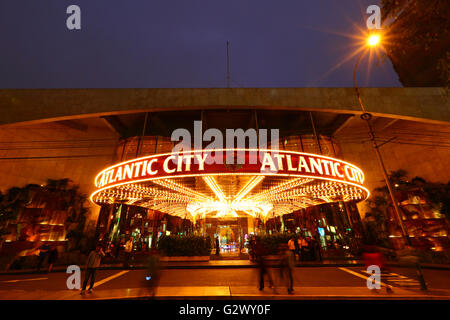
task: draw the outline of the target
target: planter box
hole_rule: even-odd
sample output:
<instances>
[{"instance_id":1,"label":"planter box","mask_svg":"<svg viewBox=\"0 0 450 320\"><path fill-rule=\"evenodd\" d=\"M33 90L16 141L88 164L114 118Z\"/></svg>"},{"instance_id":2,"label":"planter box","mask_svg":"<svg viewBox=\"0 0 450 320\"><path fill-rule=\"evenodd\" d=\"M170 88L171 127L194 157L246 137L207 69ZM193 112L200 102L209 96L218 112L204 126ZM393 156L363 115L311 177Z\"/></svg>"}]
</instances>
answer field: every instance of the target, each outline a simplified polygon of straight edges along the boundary
<instances>
[{"instance_id":1,"label":"planter box","mask_svg":"<svg viewBox=\"0 0 450 320\"><path fill-rule=\"evenodd\" d=\"M265 257L264 255L264 260L269 261L278 261L281 257L278 255L266 255ZM253 259L251 255L247 256L249 257L245 257L252 261L256 260L258 259Z\"/></svg>"},{"instance_id":2,"label":"planter box","mask_svg":"<svg viewBox=\"0 0 450 320\"><path fill-rule=\"evenodd\" d=\"M272 261L276 261L280 260L281 256L279 255L267 255L266 257L265 255L265 260Z\"/></svg>"},{"instance_id":3,"label":"planter box","mask_svg":"<svg viewBox=\"0 0 450 320\"><path fill-rule=\"evenodd\" d=\"M192 261L208 261L210 260L210 256L162 256L160 259L160 261L167 262L173 262Z\"/></svg>"}]
</instances>

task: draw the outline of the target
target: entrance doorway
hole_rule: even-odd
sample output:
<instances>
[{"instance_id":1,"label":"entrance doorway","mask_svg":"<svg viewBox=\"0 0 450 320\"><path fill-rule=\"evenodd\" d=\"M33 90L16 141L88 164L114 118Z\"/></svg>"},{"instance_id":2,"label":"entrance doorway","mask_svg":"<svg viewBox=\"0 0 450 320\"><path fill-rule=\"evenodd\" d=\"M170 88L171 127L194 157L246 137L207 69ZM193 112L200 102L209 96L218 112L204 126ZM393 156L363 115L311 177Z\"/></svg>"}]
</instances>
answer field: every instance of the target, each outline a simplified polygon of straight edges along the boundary
<instances>
[{"instance_id":1,"label":"entrance doorway","mask_svg":"<svg viewBox=\"0 0 450 320\"><path fill-rule=\"evenodd\" d=\"M240 248L240 241L238 232L237 228L227 225L218 225L217 228L216 233L219 238L220 252L223 257L239 256Z\"/></svg>"},{"instance_id":2,"label":"entrance doorway","mask_svg":"<svg viewBox=\"0 0 450 320\"><path fill-rule=\"evenodd\" d=\"M216 219L214 222L215 228L212 230L214 234L214 240L217 236L219 240L220 250L220 256L214 255L214 258L223 259L248 259L248 257L245 253L245 236L247 232L247 228L244 228L243 223L239 220L247 218L237 218L233 219Z\"/></svg>"}]
</instances>

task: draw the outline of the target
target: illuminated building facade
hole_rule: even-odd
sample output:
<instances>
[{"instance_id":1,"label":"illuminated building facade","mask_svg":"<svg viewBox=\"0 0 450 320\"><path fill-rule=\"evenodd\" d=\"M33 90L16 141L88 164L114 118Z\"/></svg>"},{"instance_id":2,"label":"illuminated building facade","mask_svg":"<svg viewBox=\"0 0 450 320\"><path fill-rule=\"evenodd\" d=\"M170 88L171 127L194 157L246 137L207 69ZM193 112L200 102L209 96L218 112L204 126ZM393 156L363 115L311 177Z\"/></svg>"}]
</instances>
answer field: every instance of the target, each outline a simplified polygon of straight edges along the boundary
<instances>
[{"instance_id":1,"label":"illuminated building facade","mask_svg":"<svg viewBox=\"0 0 450 320\"><path fill-rule=\"evenodd\" d=\"M343 203L365 200L370 193L363 187L364 175L362 171L352 164L321 155L277 149L205 149L201 150L174 152L163 154L149 155L120 163L105 169L96 176L95 183L98 189L91 195L91 201L99 205L112 206L117 203L128 206L148 208L148 212L161 212L190 221L196 226L195 232L228 239L233 243L241 245L250 234L260 233L262 228L255 228L255 223L264 225L262 232L266 233L266 222L270 218L282 217L287 214L322 204L341 203L342 212L349 215ZM221 228L234 220L238 220L239 232L231 230L231 235L221 236ZM228 220L222 223L212 223L217 230L207 230L207 219ZM116 238L119 230L116 226L108 233L111 240ZM322 226L330 230L325 218L321 219ZM351 230L351 224L347 221L346 228L338 231ZM309 234L317 235L319 230L315 227ZM288 231L285 227L275 228L279 232ZM106 220L115 220L114 211ZM234 161L228 161L230 155L235 155ZM151 236L145 240L149 247ZM140 217L150 215L139 212ZM326 244L325 235L321 241ZM146 232L139 230L139 235Z\"/></svg>"},{"instance_id":2,"label":"illuminated building facade","mask_svg":"<svg viewBox=\"0 0 450 320\"><path fill-rule=\"evenodd\" d=\"M367 211L367 199L374 188L383 185L381 174L368 138L365 124L359 117L358 104L353 89L305 88L270 88L264 89L165 89L3 90L0 96L2 123L0 135L4 146L2 191L16 185L39 183L48 178L70 178L92 199L86 230L106 241L116 241L132 235L141 249L149 247L156 236L169 233L190 233L218 235L228 244L240 245L252 233L294 232L319 237L324 248L337 240L349 248L348 239L361 240L364 232L361 221ZM367 107L374 115L374 128L384 145L382 150L389 171L404 169L412 175L435 181L447 182L450 177L447 169L449 125L448 101L439 88L404 89L373 88L361 90ZM234 150L236 157L245 160L243 164L205 164L200 168L210 142L203 140L196 152L184 153L181 162L170 138L175 129L185 128L194 135L194 121L201 121L204 131L213 128L225 134L227 129L259 130L266 129L279 129L279 151L275 154L269 145L265 148L246 145L243 156ZM256 164L249 163L252 150L261 155ZM443 219L434 210L431 219ZM447 237L447 232L440 229L439 237ZM392 230L393 240L399 232Z\"/></svg>"}]
</instances>

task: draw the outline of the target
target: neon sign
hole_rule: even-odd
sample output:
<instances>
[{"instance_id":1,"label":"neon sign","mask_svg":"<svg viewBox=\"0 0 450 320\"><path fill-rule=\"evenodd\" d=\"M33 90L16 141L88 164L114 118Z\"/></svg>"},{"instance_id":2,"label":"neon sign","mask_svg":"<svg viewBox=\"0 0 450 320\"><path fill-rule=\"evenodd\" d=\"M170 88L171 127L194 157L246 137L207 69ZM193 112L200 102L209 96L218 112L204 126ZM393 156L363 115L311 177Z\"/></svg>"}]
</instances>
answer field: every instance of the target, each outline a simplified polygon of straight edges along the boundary
<instances>
[{"instance_id":1,"label":"neon sign","mask_svg":"<svg viewBox=\"0 0 450 320\"><path fill-rule=\"evenodd\" d=\"M328 202L362 200L368 197L369 191L363 186L364 174L359 168L352 164L336 159L320 155L289 151L262 149L218 149L214 150L198 150L152 155L120 163L101 171L95 178L96 191L91 195L91 200L97 204L118 202L142 206L184 217L189 214L192 219L214 213L216 217L229 216L236 216L240 213L266 218L269 214L280 215L302 208ZM223 163L223 153L237 155L238 164ZM190 178L196 178L194 188L188 182ZM235 187L228 185L232 179Z\"/></svg>"},{"instance_id":2,"label":"neon sign","mask_svg":"<svg viewBox=\"0 0 450 320\"><path fill-rule=\"evenodd\" d=\"M298 176L331 179L363 185L364 181L364 174L358 167L343 161L319 155L279 150L259 150L259 156L251 153L252 150L232 149L237 152L245 152L245 162L236 169L230 169L230 165L210 162L208 158L214 157L216 152L230 151L230 148L211 151L191 151L148 156L121 163L106 169L99 173L95 179L95 184L97 188L109 187L117 184L129 182L136 180L141 181L157 179L166 177L191 176L202 174L212 175L217 174L227 174L231 172L241 174Z\"/></svg>"}]
</instances>

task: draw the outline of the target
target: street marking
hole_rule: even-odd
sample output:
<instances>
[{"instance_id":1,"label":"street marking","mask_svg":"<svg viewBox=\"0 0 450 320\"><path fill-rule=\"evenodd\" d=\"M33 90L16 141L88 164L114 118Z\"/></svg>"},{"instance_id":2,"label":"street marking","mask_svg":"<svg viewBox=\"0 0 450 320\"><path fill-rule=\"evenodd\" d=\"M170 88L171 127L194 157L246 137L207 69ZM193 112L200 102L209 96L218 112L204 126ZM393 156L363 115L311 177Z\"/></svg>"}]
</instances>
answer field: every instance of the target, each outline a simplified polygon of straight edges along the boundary
<instances>
[{"instance_id":1,"label":"street marking","mask_svg":"<svg viewBox=\"0 0 450 320\"><path fill-rule=\"evenodd\" d=\"M124 270L126 271L122 271L109 277L97 282L94 284L94 288L109 281L121 276L121 275L125 274L129 272L129 270Z\"/></svg>"},{"instance_id":2,"label":"street marking","mask_svg":"<svg viewBox=\"0 0 450 320\"><path fill-rule=\"evenodd\" d=\"M42 280L46 280L49 278L35 278L33 279L19 279L15 280L1 281L4 283L13 283L21 281L33 281Z\"/></svg>"},{"instance_id":3,"label":"street marking","mask_svg":"<svg viewBox=\"0 0 450 320\"><path fill-rule=\"evenodd\" d=\"M355 272L343 267L339 267L338 269L339 269L346 272L356 276L363 279L367 280L370 277L367 277L356 272ZM384 283L380 281L376 281L375 279L375 283L382 285L386 287L391 287L393 286Z\"/></svg>"},{"instance_id":4,"label":"street marking","mask_svg":"<svg viewBox=\"0 0 450 320\"><path fill-rule=\"evenodd\" d=\"M392 281L419 281L414 279L409 278L398 278Z\"/></svg>"},{"instance_id":5,"label":"street marking","mask_svg":"<svg viewBox=\"0 0 450 320\"><path fill-rule=\"evenodd\" d=\"M397 276L401 278L406 278L408 277L404 276L394 273L390 273L393 275Z\"/></svg>"},{"instance_id":6,"label":"street marking","mask_svg":"<svg viewBox=\"0 0 450 320\"><path fill-rule=\"evenodd\" d=\"M400 277L407 278L405 277L404 277L395 273L387 273L381 272L382 276L386 278L387 277ZM371 273L366 270L360 270L360 272L369 274Z\"/></svg>"},{"instance_id":7,"label":"street marking","mask_svg":"<svg viewBox=\"0 0 450 320\"><path fill-rule=\"evenodd\" d=\"M420 282L417 280L408 278L408 277L395 273L391 273L387 274L382 274L382 278L386 281L400 287L415 287L420 286ZM364 273L371 274L365 270L360 270Z\"/></svg>"}]
</instances>

